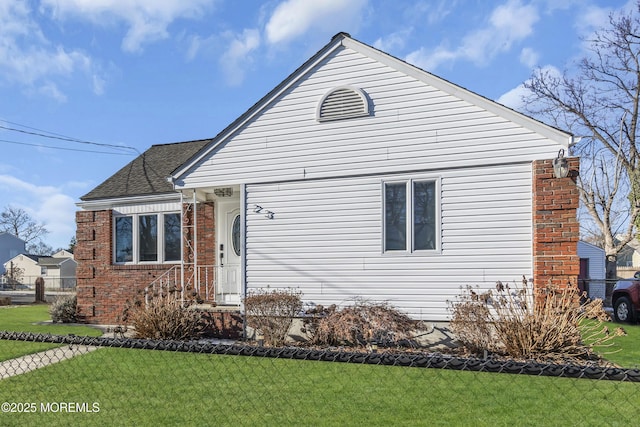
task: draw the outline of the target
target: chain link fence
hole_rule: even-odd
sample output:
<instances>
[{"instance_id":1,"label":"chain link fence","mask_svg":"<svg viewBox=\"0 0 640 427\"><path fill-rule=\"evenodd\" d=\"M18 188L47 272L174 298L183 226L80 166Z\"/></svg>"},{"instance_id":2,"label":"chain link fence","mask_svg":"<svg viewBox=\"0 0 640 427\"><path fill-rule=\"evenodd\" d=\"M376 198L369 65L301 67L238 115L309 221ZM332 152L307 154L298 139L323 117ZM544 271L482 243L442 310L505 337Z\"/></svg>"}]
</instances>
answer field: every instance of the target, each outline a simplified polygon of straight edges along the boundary
<instances>
[{"instance_id":1,"label":"chain link fence","mask_svg":"<svg viewBox=\"0 0 640 427\"><path fill-rule=\"evenodd\" d=\"M640 384L640 370L614 367L580 366L462 358L442 354L402 353L383 351L357 352L337 349L271 348L207 341L190 342L42 335L0 331L0 425L238 425L594 425L637 425Z\"/></svg>"}]
</instances>

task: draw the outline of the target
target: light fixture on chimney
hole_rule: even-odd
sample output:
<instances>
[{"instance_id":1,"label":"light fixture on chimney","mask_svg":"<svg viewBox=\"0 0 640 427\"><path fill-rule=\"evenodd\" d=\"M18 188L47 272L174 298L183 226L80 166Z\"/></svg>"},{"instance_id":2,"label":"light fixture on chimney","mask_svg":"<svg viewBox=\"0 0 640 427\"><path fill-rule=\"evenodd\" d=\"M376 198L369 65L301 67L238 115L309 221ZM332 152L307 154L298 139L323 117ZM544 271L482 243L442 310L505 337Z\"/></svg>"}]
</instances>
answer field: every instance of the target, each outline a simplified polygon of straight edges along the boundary
<instances>
[{"instance_id":1,"label":"light fixture on chimney","mask_svg":"<svg viewBox=\"0 0 640 427\"><path fill-rule=\"evenodd\" d=\"M569 168L567 160L564 156L565 150L560 148L557 158L553 159L553 164L554 174L556 178L563 178L567 177L569 172Z\"/></svg>"}]
</instances>

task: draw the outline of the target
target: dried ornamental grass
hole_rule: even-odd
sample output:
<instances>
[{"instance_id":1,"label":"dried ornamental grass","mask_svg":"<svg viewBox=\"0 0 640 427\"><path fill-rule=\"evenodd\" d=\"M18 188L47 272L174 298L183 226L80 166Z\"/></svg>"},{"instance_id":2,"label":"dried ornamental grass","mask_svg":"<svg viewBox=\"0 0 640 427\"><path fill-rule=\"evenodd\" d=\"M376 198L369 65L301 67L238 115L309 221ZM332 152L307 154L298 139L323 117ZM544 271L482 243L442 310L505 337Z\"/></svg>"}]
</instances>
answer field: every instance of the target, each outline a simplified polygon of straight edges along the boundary
<instances>
[{"instance_id":1,"label":"dried ornamental grass","mask_svg":"<svg viewBox=\"0 0 640 427\"><path fill-rule=\"evenodd\" d=\"M594 348L609 346L611 339L617 334L605 333L602 323L610 317L603 311L601 300L589 300L580 304L581 296L577 288L572 286L562 289L550 286L538 290L534 293L524 278L522 284L510 287L498 282L495 290L479 293L468 287L464 290L456 302L449 305L452 316L451 328L461 343L472 353L481 354L487 352L505 355L516 358L554 360L572 358L589 359L594 357Z\"/></svg>"},{"instance_id":2,"label":"dried ornamental grass","mask_svg":"<svg viewBox=\"0 0 640 427\"><path fill-rule=\"evenodd\" d=\"M72 323L76 321L77 317L77 298L75 294L71 295L66 295L58 296L53 302L49 308L49 312L53 322Z\"/></svg>"},{"instance_id":3,"label":"dried ornamental grass","mask_svg":"<svg viewBox=\"0 0 640 427\"><path fill-rule=\"evenodd\" d=\"M139 302L128 308L123 320L134 327L136 338L178 340L189 340L201 337L206 327L201 312L191 309L174 298L155 298L147 306Z\"/></svg>"}]
</instances>

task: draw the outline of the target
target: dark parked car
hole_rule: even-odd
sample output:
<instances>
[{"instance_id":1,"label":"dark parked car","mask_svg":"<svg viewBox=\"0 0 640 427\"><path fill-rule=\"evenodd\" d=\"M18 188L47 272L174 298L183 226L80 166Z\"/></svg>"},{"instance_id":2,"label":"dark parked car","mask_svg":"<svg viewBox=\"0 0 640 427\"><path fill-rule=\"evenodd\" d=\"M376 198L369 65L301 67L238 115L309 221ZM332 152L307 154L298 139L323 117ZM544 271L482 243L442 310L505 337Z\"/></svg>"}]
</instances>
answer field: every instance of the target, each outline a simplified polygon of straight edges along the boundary
<instances>
[{"instance_id":1,"label":"dark parked car","mask_svg":"<svg viewBox=\"0 0 640 427\"><path fill-rule=\"evenodd\" d=\"M614 287L612 295L612 302L614 310L614 317L617 322L622 322L635 323L637 320L640 313L640 272L636 272L633 278L619 280Z\"/></svg>"}]
</instances>

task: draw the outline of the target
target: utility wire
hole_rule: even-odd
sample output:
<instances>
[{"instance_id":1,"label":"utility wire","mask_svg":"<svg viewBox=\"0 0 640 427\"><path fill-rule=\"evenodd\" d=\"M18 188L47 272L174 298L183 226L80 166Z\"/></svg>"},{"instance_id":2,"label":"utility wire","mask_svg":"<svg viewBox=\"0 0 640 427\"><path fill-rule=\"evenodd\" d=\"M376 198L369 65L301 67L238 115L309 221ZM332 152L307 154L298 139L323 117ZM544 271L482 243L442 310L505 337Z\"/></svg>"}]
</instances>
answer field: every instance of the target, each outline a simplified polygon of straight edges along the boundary
<instances>
[{"instance_id":1,"label":"utility wire","mask_svg":"<svg viewBox=\"0 0 640 427\"><path fill-rule=\"evenodd\" d=\"M12 141L1 139L0 138L0 142L8 143L12 144L45 148L61 150L70 151L83 152L104 154L115 155L130 156L132 153L123 153L103 151L92 150L88 150L69 148L63 147L49 146L41 144L35 144L22 142Z\"/></svg>"},{"instance_id":2,"label":"utility wire","mask_svg":"<svg viewBox=\"0 0 640 427\"><path fill-rule=\"evenodd\" d=\"M0 121L16 126L24 127L33 131L28 131L11 127L0 125L0 129L3 129L20 133L54 139L71 142L113 148L121 150L132 150L139 154L141 153L134 147L114 144L99 143L90 141L82 140L51 132L4 120L0 119ZM51 146L47 148L62 149L62 148ZM23 144L26 145L34 145L32 144ZM66 149L70 151L74 149ZM82 150L74 150L77 151L84 151ZM8 140L3 142L9 142ZM39 132L32 132L37 131Z\"/></svg>"}]
</instances>

